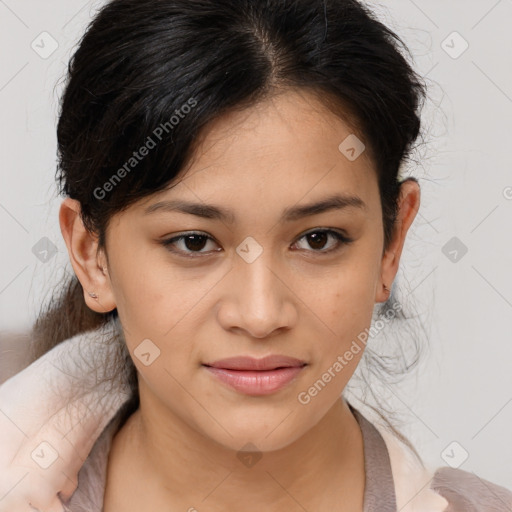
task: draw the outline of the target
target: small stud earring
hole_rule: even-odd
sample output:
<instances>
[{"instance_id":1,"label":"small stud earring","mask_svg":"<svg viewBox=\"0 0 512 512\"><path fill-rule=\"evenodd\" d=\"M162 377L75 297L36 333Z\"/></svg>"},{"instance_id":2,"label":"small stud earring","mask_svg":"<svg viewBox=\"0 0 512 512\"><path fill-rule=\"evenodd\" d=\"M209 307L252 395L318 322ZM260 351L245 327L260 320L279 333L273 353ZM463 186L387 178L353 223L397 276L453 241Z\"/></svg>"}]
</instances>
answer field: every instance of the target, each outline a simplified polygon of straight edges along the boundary
<instances>
[{"instance_id":1,"label":"small stud earring","mask_svg":"<svg viewBox=\"0 0 512 512\"><path fill-rule=\"evenodd\" d=\"M89 296L94 299L98 299L98 295L96 293L92 292L88 292Z\"/></svg>"}]
</instances>

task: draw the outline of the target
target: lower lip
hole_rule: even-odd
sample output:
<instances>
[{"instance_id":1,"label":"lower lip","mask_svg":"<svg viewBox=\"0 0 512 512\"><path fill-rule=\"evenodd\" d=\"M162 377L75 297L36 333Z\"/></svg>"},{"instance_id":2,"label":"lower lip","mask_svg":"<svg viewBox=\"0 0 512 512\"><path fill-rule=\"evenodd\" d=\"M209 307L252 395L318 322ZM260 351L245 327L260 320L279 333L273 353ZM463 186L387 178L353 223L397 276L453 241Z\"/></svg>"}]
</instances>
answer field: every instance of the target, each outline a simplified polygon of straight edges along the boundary
<instances>
[{"instance_id":1,"label":"lower lip","mask_svg":"<svg viewBox=\"0 0 512 512\"><path fill-rule=\"evenodd\" d=\"M299 374L304 367L290 367L272 370L262 371L248 371L224 369L205 366L205 368L222 381L238 391L250 395L267 395L275 392L283 388Z\"/></svg>"}]
</instances>

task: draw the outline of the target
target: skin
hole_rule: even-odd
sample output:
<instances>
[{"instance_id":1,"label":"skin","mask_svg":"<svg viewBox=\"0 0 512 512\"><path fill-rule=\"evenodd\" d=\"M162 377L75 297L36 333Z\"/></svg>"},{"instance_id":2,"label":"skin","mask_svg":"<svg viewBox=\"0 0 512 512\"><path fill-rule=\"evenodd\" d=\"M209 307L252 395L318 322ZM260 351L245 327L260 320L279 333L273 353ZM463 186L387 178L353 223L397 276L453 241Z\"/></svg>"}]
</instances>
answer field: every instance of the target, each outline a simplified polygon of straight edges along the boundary
<instances>
[{"instance_id":1,"label":"skin","mask_svg":"<svg viewBox=\"0 0 512 512\"><path fill-rule=\"evenodd\" d=\"M376 173L367 151L354 161L347 159L337 147L353 130L307 92L286 91L243 112L230 113L217 119L202 134L200 145L174 187L147 198L114 217L108 227L106 252L98 249L96 236L86 231L79 217L80 203L69 198L62 202L59 219L73 267L84 288L84 298L89 308L102 313L117 307L129 349L138 371L141 405L116 435L109 456L105 512L152 510L245 511L362 511L365 482L363 442L359 426L341 395L361 359L363 349L306 405L298 402L298 393L308 390L370 324L375 303L385 301L398 268L406 235L420 205L420 188L413 179L401 184L400 209L392 242L383 254L383 221ZM249 396L236 391L216 379L200 364L235 355L263 356L280 353L307 361L307 366L284 388L268 396ZM146 216L143 209L159 201L177 198L231 209L236 219L231 223L173 211L160 211ZM318 201L336 192L358 196L366 207L335 209L285 223L280 220L283 209ZM193 255L189 258L173 253L160 242L192 230L213 237L187 246L184 240L176 242L173 249ZM160 350L160 355L147 367L133 353L143 339L150 339ZM264 251L249 264L235 250L250 235ZM250 441L263 456L253 467L246 467L236 455ZM332 235L319 239L303 236L318 228L344 231L354 242L341 244ZM99 299L92 299L86 291L94 291Z\"/></svg>"}]
</instances>

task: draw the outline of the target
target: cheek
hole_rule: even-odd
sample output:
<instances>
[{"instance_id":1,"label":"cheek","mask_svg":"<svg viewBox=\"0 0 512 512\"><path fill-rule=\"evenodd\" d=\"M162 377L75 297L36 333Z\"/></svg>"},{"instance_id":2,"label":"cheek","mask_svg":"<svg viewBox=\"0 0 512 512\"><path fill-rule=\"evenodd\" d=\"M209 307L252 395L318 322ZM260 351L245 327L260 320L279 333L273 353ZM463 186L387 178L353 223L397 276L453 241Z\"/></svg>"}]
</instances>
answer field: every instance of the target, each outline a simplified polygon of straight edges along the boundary
<instances>
[{"instance_id":1,"label":"cheek","mask_svg":"<svg viewBox=\"0 0 512 512\"><path fill-rule=\"evenodd\" d=\"M372 300L373 296L372 287L363 283L350 283L341 279L337 282L347 287L323 295L325 303L319 305L322 331L317 337L317 343L313 352L313 365L309 376L299 391L298 400L299 404L307 404L312 415L322 415L326 404L332 404L340 395L350 380L356 370L365 350L368 330L370 326L374 307ZM316 326L319 321L313 317Z\"/></svg>"},{"instance_id":2,"label":"cheek","mask_svg":"<svg viewBox=\"0 0 512 512\"><path fill-rule=\"evenodd\" d=\"M118 311L124 327L130 332L136 332L141 336L149 336L150 332L154 336L162 337L172 329L179 321L189 322L194 313L194 309L218 278L214 276L206 274L202 277L199 272L192 273L191 269L182 269L172 264L166 257L164 248L152 248L151 250L127 251L117 259L115 269L115 297Z\"/></svg>"},{"instance_id":3,"label":"cheek","mask_svg":"<svg viewBox=\"0 0 512 512\"><path fill-rule=\"evenodd\" d=\"M337 376L343 375L336 379L335 387L343 388L355 371L365 349L366 334L370 326L373 312L373 305L369 293L365 290L359 293L343 294L339 292L331 296L334 306L330 309L331 317L328 321L331 328L331 335L324 343L324 350L319 354L320 366L322 373L330 368ZM343 366L342 370L333 367L334 364Z\"/></svg>"},{"instance_id":4,"label":"cheek","mask_svg":"<svg viewBox=\"0 0 512 512\"><path fill-rule=\"evenodd\" d=\"M310 320L321 329L320 339L322 350L316 350L315 358L318 363L314 378L321 378L323 373L330 369L332 374L337 375L324 398L328 399L328 395L336 396L346 384L356 369L365 349L368 331L370 327L375 305L375 285L379 269L374 257L363 257L359 251L353 257L322 280L323 286L316 288L315 297L305 302L313 305L314 314L310 314ZM330 379L329 375L325 375L325 379Z\"/></svg>"},{"instance_id":5,"label":"cheek","mask_svg":"<svg viewBox=\"0 0 512 512\"><path fill-rule=\"evenodd\" d=\"M158 256L133 252L129 258L125 258L116 269L116 299L128 349L137 368L141 375L153 389L162 389L174 388L173 381L166 369L180 381L184 380L187 372L192 371L200 357L200 348L194 344L194 336L200 324L204 322L205 308L211 307L208 294L220 279L215 273L192 273L182 269L178 270ZM135 272L128 269L138 268Z\"/></svg>"},{"instance_id":6,"label":"cheek","mask_svg":"<svg viewBox=\"0 0 512 512\"><path fill-rule=\"evenodd\" d=\"M356 334L367 327L371 321L374 307L376 274L374 265L365 264L361 259L354 257L354 263L343 265L322 279L322 286L317 286L314 293L305 303L312 305L312 309L330 331L331 335L343 341L348 336Z\"/></svg>"}]
</instances>

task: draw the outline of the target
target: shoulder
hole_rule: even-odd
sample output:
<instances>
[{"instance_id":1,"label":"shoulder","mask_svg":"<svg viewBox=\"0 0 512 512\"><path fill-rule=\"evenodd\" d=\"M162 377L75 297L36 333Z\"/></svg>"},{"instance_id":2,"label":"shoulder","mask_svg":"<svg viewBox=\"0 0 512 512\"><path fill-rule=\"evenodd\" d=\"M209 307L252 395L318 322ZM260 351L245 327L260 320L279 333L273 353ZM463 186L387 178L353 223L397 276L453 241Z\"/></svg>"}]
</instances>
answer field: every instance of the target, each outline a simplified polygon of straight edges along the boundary
<instances>
[{"instance_id":1,"label":"shoulder","mask_svg":"<svg viewBox=\"0 0 512 512\"><path fill-rule=\"evenodd\" d=\"M512 512L512 491L482 478L475 474L464 470L447 467L440 467L435 472L431 484L431 488L447 499L450 504L450 511L457 512Z\"/></svg>"},{"instance_id":2,"label":"shoulder","mask_svg":"<svg viewBox=\"0 0 512 512\"><path fill-rule=\"evenodd\" d=\"M449 467L428 468L414 457L394 436L379 424L374 424L382 436L388 449L396 491L397 507L401 512L512 512L512 491L483 479L471 472Z\"/></svg>"},{"instance_id":3,"label":"shoulder","mask_svg":"<svg viewBox=\"0 0 512 512\"><path fill-rule=\"evenodd\" d=\"M72 495L69 500L63 502L64 512L102 512L107 480L107 474L108 460L114 437L137 407L138 401L133 398L122 405L96 440L94 445L86 460L84 462L78 474L78 485L76 490Z\"/></svg>"}]
</instances>

